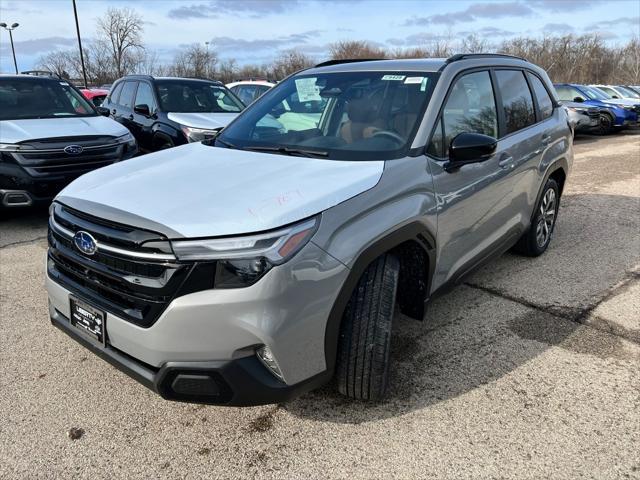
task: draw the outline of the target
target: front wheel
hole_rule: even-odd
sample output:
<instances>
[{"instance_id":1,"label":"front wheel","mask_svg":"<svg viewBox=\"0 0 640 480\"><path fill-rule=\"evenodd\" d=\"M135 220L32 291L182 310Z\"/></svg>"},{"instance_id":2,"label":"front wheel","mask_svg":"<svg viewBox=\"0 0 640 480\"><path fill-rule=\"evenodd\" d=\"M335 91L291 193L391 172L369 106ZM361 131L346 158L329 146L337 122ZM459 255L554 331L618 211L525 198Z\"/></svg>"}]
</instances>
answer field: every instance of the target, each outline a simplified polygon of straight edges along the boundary
<instances>
[{"instance_id":1,"label":"front wheel","mask_svg":"<svg viewBox=\"0 0 640 480\"><path fill-rule=\"evenodd\" d=\"M606 113L600 113L599 122L596 132L599 135L608 135L614 131L614 118L610 114Z\"/></svg>"},{"instance_id":2,"label":"front wheel","mask_svg":"<svg viewBox=\"0 0 640 480\"><path fill-rule=\"evenodd\" d=\"M338 389L341 394L360 400L379 400L385 395L388 375L391 329L399 275L399 262L396 257L386 254L379 257L368 266L359 281L346 308L341 327L338 352L338 361L336 374Z\"/></svg>"},{"instance_id":3,"label":"front wheel","mask_svg":"<svg viewBox=\"0 0 640 480\"><path fill-rule=\"evenodd\" d=\"M520 239L514 247L515 251L524 255L533 257L538 256L545 252L548 247L551 240L557 218L560 196L559 187L555 179L549 178L546 183L539 201L536 207L535 214L531 225L528 230Z\"/></svg>"}]
</instances>

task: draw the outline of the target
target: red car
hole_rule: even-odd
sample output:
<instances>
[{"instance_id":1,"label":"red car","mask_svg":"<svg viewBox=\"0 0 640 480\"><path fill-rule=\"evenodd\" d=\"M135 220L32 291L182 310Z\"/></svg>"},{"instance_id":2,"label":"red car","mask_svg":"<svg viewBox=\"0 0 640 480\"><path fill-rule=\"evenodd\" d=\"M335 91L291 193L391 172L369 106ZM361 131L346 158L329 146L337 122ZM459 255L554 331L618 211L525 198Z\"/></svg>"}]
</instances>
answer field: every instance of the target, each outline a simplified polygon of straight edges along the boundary
<instances>
[{"instance_id":1,"label":"red car","mask_svg":"<svg viewBox=\"0 0 640 480\"><path fill-rule=\"evenodd\" d=\"M85 98L93 103L93 105L97 107L101 105L104 100L109 93L109 91L104 89L95 89L82 89L80 90Z\"/></svg>"}]
</instances>

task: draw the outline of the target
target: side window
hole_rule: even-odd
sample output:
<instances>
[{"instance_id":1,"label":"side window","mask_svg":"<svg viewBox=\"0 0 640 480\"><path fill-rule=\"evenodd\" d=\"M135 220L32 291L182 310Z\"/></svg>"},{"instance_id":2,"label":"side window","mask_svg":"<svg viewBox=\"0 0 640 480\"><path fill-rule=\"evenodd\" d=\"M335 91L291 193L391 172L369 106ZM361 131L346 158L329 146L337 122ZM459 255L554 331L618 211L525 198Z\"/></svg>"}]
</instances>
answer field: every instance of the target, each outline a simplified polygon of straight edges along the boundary
<instances>
[{"instance_id":1,"label":"side window","mask_svg":"<svg viewBox=\"0 0 640 480\"><path fill-rule=\"evenodd\" d=\"M585 96L581 92L574 88L569 86L557 86L556 90L558 97L561 101L568 101L573 102L578 97L585 101Z\"/></svg>"},{"instance_id":2,"label":"side window","mask_svg":"<svg viewBox=\"0 0 640 480\"><path fill-rule=\"evenodd\" d=\"M553 111L553 103L546 88L541 80L535 75L527 73L529 80L535 94L542 119L548 118L552 115Z\"/></svg>"},{"instance_id":3,"label":"side window","mask_svg":"<svg viewBox=\"0 0 640 480\"><path fill-rule=\"evenodd\" d=\"M496 104L494 96L489 71L482 71L468 74L458 79L454 84L444 107L442 116L444 133L443 157L445 156L452 139L459 134L465 132L485 134L494 137L498 137Z\"/></svg>"},{"instance_id":4,"label":"side window","mask_svg":"<svg viewBox=\"0 0 640 480\"><path fill-rule=\"evenodd\" d=\"M522 70L497 70L496 73L497 82L502 96L502 107L504 111L506 126L506 133L512 133L535 123L535 114L532 96Z\"/></svg>"},{"instance_id":5,"label":"side window","mask_svg":"<svg viewBox=\"0 0 640 480\"><path fill-rule=\"evenodd\" d=\"M127 81L124 86L120 95L118 103L122 106L128 108L132 108L133 100L134 93L136 89L137 82Z\"/></svg>"},{"instance_id":6,"label":"side window","mask_svg":"<svg viewBox=\"0 0 640 480\"><path fill-rule=\"evenodd\" d=\"M120 95L124 82L120 82L114 87L109 96L109 102L111 103L118 104Z\"/></svg>"},{"instance_id":7,"label":"side window","mask_svg":"<svg viewBox=\"0 0 640 480\"><path fill-rule=\"evenodd\" d=\"M134 105L140 105L144 104L148 106L150 111L153 112L155 109L155 102L152 90L150 85L145 82L140 82L137 89L135 101Z\"/></svg>"}]
</instances>

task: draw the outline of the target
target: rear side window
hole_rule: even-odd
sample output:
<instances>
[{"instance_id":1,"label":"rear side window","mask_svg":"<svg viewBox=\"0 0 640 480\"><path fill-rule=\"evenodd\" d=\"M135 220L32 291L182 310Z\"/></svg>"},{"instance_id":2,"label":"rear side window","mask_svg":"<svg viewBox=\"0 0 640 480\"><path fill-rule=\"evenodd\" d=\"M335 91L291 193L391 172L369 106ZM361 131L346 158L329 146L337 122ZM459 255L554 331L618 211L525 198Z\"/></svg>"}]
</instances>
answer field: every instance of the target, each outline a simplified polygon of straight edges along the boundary
<instances>
[{"instance_id":1,"label":"rear side window","mask_svg":"<svg viewBox=\"0 0 640 480\"><path fill-rule=\"evenodd\" d=\"M127 81L125 84L120 95L118 103L120 105L127 108L131 108L133 104L133 98L136 87L137 82L133 82Z\"/></svg>"},{"instance_id":2,"label":"rear side window","mask_svg":"<svg viewBox=\"0 0 640 480\"><path fill-rule=\"evenodd\" d=\"M515 70L497 70L496 73L497 82L502 96L502 107L505 115L506 129L507 134L517 131L535 123L535 114L533 100L527 83L523 71Z\"/></svg>"},{"instance_id":3,"label":"rear side window","mask_svg":"<svg viewBox=\"0 0 640 480\"><path fill-rule=\"evenodd\" d=\"M548 92L543 83L537 76L532 74L528 74L529 80L535 94L538 105L539 111L540 111L541 119L545 119L550 117L553 112L553 103L550 97Z\"/></svg>"},{"instance_id":4,"label":"rear side window","mask_svg":"<svg viewBox=\"0 0 640 480\"><path fill-rule=\"evenodd\" d=\"M119 98L124 82L120 82L114 87L109 96L109 99L110 103L114 103L116 104L119 102Z\"/></svg>"}]
</instances>

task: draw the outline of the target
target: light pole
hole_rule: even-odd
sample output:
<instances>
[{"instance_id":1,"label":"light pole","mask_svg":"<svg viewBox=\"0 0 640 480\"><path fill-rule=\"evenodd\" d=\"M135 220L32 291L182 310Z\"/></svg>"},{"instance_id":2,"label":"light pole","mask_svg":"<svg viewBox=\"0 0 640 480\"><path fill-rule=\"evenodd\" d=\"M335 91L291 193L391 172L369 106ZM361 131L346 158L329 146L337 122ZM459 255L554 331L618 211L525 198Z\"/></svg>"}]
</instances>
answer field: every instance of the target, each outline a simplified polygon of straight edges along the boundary
<instances>
[{"instance_id":1,"label":"light pole","mask_svg":"<svg viewBox=\"0 0 640 480\"><path fill-rule=\"evenodd\" d=\"M80 57L85 89L88 88L87 81L86 71L84 61L83 51L82 46L79 25L76 5L76 1L74 0L72 1L74 13L76 26Z\"/></svg>"},{"instance_id":2,"label":"light pole","mask_svg":"<svg viewBox=\"0 0 640 480\"><path fill-rule=\"evenodd\" d=\"M15 51L14 46L12 34L12 31L20 25L17 23L13 23L10 28L6 23L2 22L4 23L0 23L0 27L1 27L9 31L11 47L12 49L15 72L17 74L18 74L18 70Z\"/></svg>"}]
</instances>

